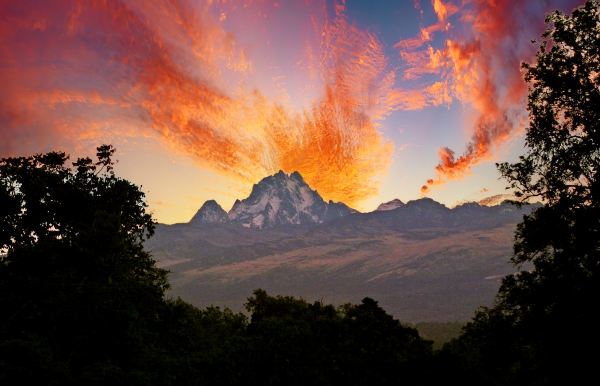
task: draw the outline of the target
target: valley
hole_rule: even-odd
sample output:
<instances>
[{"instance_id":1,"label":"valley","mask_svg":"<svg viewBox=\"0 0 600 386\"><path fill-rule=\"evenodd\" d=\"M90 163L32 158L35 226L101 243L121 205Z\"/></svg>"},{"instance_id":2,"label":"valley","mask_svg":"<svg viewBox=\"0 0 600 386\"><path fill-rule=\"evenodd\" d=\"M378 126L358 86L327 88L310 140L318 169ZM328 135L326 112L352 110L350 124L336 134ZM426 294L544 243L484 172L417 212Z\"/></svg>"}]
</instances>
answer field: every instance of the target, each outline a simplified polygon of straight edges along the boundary
<instances>
[{"instance_id":1,"label":"valley","mask_svg":"<svg viewBox=\"0 0 600 386\"><path fill-rule=\"evenodd\" d=\"M365 295L378 300L384 308L405 322L439 322L468 320L479 306L490 304L504 276L515 270L510 263L515 226L535 206L529 205L519 207L507 202L491 207L470 203L451 209L430 199L425 198L368 213L349 212L320 222L315 210L311 216L294 213L295 208L310 208L312 204L322 202L316 192L309 203L294 200L307 200L308 194L295 194L283 178L277 185L269 177L254 187L253 205L246 204L245 213L236 213L236 218L243 217L247 224L257 224L253 216L277 218L277 223L264 227L252 227L227 219L224 211L218 216L208 216L200 211L188 224L158 225L155 236L147 242L147 247L162 267L170 270L171 294L200 306L215 305L241 310L246 299L255 288L262 288L273 294L294 294L309 300L322 300L329 303L359 302ZM280 203L279 208L287 208L285 212L273 212L269 204L274 198ZM295 190L311 191L305 185L294 185ZM296 224L298 218L309 219ZM207 208L214 211L212 202ZM292 219L286 224L284 218Z\"/></svg>"}]
</instances>

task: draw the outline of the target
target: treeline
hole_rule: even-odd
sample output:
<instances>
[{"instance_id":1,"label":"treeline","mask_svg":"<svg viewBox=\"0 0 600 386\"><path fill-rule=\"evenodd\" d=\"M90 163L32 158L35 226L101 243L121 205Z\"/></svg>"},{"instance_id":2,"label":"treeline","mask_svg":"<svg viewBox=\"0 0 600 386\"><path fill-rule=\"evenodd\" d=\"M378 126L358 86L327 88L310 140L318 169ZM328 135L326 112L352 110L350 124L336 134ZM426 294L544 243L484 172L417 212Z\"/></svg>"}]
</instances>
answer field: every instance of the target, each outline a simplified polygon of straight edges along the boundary
<instances>
[{"instance_id":1,"label":"treeline","mask_svg":"<svg viewBox=\"0 0 600 386\"><path fill-rule=\"evenodd\" d=\"M513 261L519 272L504 279L493 307L480 309L456 338L434 353L430 342L421 338L415 329L401 324L368 298L357 305L333 306L289 297L271 296L258 289L247 302L249 317L216 308L199 309L183 301L166 299L167 272L157 267L142 243L153 234L154 224L146 209L143 192L136 186L114 175L111 145L99 146L95 161L86 157L69 164L67 154L57 152L0 160L0 385L338 385L458 384L463 385L547 385L588 384L595 380L600 338L598 308L600 297L600 102L600 4L591 0L568 16L557 12L547 17L548 28L540 43L535 65L524 65L525 78L530 87L528 103L530 122L526 137L527 152L514 164L499 164L501 174L520 198L538 197L545 205L523 219L516 232Z\"/></svg>"},{"instance_id":2,"label":"treeline","mask_svg":"<svg viewBox=\"0 0 600 386\"><path fill-rule=\"evenodd\" d=\"M179 299L166 299L167 272L156 267L150 255L143 248L143 241L152 234L154 226L139 188L114 174L112 156L115 149L106 145L98 148L96 160L79 158L69 167L65 153L55 153L0 160L0 243L4 251L0 263L0 385L239 385L243 384L272 385L340 384L385 385L420 378L432 356L431 343L420 338L416 330L402 325L370 299L364 299L361 304L336 307L318 302L310 303L291 297L273 297L258 289L247 301L248 316L214 307L199 309Z\"/></svg>"}]
</instances>

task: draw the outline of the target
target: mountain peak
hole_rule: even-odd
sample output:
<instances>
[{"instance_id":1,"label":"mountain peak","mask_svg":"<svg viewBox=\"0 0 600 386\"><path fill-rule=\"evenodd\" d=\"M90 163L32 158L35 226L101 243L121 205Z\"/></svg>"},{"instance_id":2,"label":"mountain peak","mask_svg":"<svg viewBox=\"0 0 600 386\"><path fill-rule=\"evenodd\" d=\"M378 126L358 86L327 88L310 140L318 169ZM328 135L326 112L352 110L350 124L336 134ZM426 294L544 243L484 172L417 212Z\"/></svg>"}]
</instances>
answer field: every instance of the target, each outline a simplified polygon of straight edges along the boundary
<instances>
[{"instance_id":1,"label":"mountain peak","mask_svg":"<svg viewBox=\"0 0 600 386\"><path fill-rule=\"evenodd\" d=\"M297 171L287 174L281 170L274 175L265 177L258 183L254 185L250 194L246 199L236 202L228 214L228 220L252 228L264 228L287 224L302 224L319 223L355 212L344 204L338 203L326 203L319 194L308 185Z\"/></svg>"},{"instance_id":2,"label":"mountain peak","mask_svg":"<svg viewBox=\"0 0 600 386\"><path fill-rule=\"evenodd\" d=\"M227 221L227 214L218 203L214 200L207 200L201 207L193 217L190 221L190 223L199 224L208 224L223 223Z\"/></svg>"},{"instance_id":3,"label":"mountain peak","mask_svg":"<svg viewBox=\"0 0 600 386\"><path fill-rule=\"evenodd\" d=\"M397 199L392 200L381 204L377 207L376 211L385 211L392 210L396 209L405 205L401 200Z\"/></svg>"},{"instance_id":4,"label":"mountain peak","mask_svg":"<svg viewBox=\"0 0 600 386\"><path fill-rule=\"evenodd\" d=\"M449 208L442 204L428 197L425 197L415 200L408 201L405 205L408 207L431 210L431 209L436 210L450 210Z\"/></svg>"},{"instance_id":5,"label":"mountain peak","mask_svg":"<svg viewBox=\"0 0 600 386\"><path fill-rule=\"evenodd\" d=\"M290 174L290 178L294 179L299 182L304 183L305 183L304 179L298 171L295 171Z\"/></svg>"}]
</instances>

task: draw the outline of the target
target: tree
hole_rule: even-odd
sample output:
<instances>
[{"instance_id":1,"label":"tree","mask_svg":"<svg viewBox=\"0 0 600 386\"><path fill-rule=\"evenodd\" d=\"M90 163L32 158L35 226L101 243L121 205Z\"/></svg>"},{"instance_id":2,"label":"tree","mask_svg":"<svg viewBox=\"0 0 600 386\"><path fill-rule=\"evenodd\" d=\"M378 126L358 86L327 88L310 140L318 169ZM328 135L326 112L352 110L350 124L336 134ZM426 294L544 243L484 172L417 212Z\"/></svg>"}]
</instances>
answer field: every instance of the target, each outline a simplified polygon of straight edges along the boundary
<instances>
[{"instance_id":1,"label":"tree","mask_svg":"<svg viewBox=\"0 0 600 386\"><path fill-rule=\"evenodd\" d=\"M405 326L388 314L372 299L366 298L358 305L348 304L338 307L317 302L309 303L301 299L285 296L269 296L264 290L256 290L246 305L251 315L248 331L247 366L248 373L243 377L248 383L266 385L336 385L340 384L363 385L395 385L401 383L416 383L425 384L428 375L424 368L429 362L431 355L431 343L420 338L416 330Z\"/></svg>"},{"instance_id":2,"label":"tree","mask_svg":"<svg viewBox=\"0 0 600 386\"><path fill-rule=\"evenodd\" d=\"M520 198L538 197L544 201L544 206L524 218L516 231L513 262L521 271L504 279L494 306L490 309L483 309L466 328L462 337L447 348L463 357L463 363L479 380L489 384L575 384L594 373L596 355L588 353L598 347L600 320L595 309L600 298L600 124L600 19L599 3L594 0L566 15L557 11L547 16L548 27L540 44L535 63L522 65L529 86L528 107L530 121L526 136L527 152L515 163L499 164L499 171Z\"/></svg>"},{"instance_id":3,"label":"tree","mask_svg":"<svg viewBox=\"0 0 600 386\"><path fill-rule=\"evenodd\" d=\"M144 193L136 186L114 175L112 157L114 150L110 145L98 147L96 162L89 158L81 158L68 167L66 153L54 152L27 157L5 158L0 161L0 251L0 307L3 316L0 320L0 384L36 382L66 384L117 382L131 384L143 383L145 377L138 372L152 354L153 325L164 307L164 292L167 287L166 271L158 268L143 247L144 240L152 234L154 227L151 217L145 210Z\"/></svg>"},{"instance_id":4,"label":"tree","mask_svg":"<svg viewBox=\"0 0 600 386\"><path fill-rule=\"evenodd\" d=\"M146 210L143 192L136 186L114 175L111 146L100 146L95 161L88 158L79 159L68 167L66 154L58 152L0 160L0 311L0 385L40 384L57 385L241 385L347 384L384 385L423 378L423 367L431 357L431 343L422 340L414 329L403 326L371 299L365 298L361 304L337 307L290 297L270 296L258 289L246 304L252 318L215 307L199 309L179 299L165 299L166 271L158 268L143 247L144 240L152 234L154 225Z\"/></svg>"}]
</instances>

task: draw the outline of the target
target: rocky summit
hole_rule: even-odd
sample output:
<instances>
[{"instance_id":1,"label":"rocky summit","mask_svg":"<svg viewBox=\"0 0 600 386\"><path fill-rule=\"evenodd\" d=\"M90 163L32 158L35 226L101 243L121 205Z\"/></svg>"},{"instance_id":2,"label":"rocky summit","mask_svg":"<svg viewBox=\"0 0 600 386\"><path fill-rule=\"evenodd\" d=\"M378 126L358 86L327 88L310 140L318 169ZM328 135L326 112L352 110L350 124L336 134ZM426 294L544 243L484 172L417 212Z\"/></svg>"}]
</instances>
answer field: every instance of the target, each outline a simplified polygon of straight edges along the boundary
<instances>
[{"instance_id":1,"label":"rocky summit","mask_svg":"<svg viewBox=\"0 0 600 386\"><path fill-rule=\"evenodd\" d=\"M403 203L399 199L383 204L371 213L360 213L341 203L327 202L305 182L300 174L279 172L258 182L248 197L235 203L228 214L214 200L206 201L189 223L157 226L155 236L146 243L161 266L170 270L171 292L198 305L212 304L234 308L241 306L251 291L259 287L278 294L296 294L308 299L325 299L335 303L356 302L366 295L375 298L395 315L407 321L439 321L468 320L478 306L490 304L503 276L514 271L510 261L515 227L536 205L515 206L508 201L492 207L469 202L451 209L427 197Z\"/></svg>"},{"instance_id":2,"label":"rocky summit","mask_svg":"<svg viewBox=\"0 0 600 386\"><path fill-rule=\"evenodd\" d=\"M274 175L266 177L253 186L249 197L235 202L229 213L225 213L214 200L207 201L190 222L199 221L203 223L222 223L227 222L241 225L247 228L271 228L276 226L293 224L297 225L306 224L318 224L345 216L357 212L344 204L331 201L327 202L305 182L300 173L296 172L289 174L280 171Z\"/></svg>"},{"instance_id":3,"label":"rocky summit","mask_svg":"<svg viewBox=\"0 0 600 386\"><path fill-rule=\"evenodd\" d=\"M393 199L393 200L381 204L377 207L376 211L384 211L393 210L401 207L405 205L401 200L397 199Z\"/></svg>"},{"instance_id":4,"label":"rocky summit","mask_svg":"<svg viewBox=\"0 0 600 386\"><path fill-rule=\"evenodd\" d=\"M209 200L204 203L191 220L190 223L195 224L209 224L226 223L228 220L227 212L214 200Z\"/></svg>"}]
</instances>

